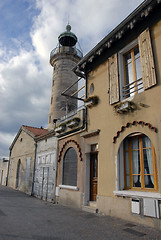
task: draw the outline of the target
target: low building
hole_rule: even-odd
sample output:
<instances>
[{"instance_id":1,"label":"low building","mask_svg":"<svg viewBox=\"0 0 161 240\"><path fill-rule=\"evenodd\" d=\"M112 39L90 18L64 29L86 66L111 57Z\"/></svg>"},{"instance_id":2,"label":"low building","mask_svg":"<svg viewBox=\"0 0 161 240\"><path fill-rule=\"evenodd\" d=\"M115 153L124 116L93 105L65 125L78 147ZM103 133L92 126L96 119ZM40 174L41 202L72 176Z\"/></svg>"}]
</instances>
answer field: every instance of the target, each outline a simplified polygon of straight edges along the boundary
<instances>
[{"instance_id":1,"label":"low building","mask_svg":"<svg viewBox=\"0 0 161 240\"><path fill-rule=\"evenodd\" d=\"M35 137L39 136L48 132L46 129L32 127L23 125L20 129L12 143L9 149L10 149L9 169L8 178L8 186L21 191L31 194L33 186L34 162L35 164L35 147L36 149L35 141Z\"/></svg>"},{"instance_id":2,"label":"low building","mask_svg":"<svg viewBox=\"0 0 161 240\"><path fill-rule=\"evenodd\" d=\"M5 158L1 159L0 160L0 183L1 185L5 185L6 187L7 182L8 168L8 164L9 160Z\"/></svg>"},{"instance_id":3,"label":"low building","mask_svg":"<svg viewBox=\"0 0 161 240\"><path fill-rule=\"evenodd\" d=\"M56 180L57 160L57 139L55 136L55 131L51 131L47 133L39 136L35 139L36 141L36 156L35 169L34 182L33 195L41 199L49 201L55 201L55 194Z\"/></svg>"}]
</instances>

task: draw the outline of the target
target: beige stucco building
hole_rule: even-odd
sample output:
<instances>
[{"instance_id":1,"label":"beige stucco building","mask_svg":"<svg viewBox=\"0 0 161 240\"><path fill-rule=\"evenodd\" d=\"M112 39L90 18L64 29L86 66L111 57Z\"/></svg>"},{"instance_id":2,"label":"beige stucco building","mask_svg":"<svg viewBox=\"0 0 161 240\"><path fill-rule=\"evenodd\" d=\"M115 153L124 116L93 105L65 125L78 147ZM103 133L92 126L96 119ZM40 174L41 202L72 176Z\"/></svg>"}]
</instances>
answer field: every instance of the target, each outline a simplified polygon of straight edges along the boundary
<instances>
[{"instance_id":1,"label":"beige stucco building","mask_svg":"<svg viewBox=\"0 0 161 240\"><path fill-rule=\"evenodd\" d=\"M161 135L160 117L161 115L160 107L161 97L161 50L160 46L161 38L161 2L148 0L143 3L88 53L77 65L74 69L75 73L80 75L83 73L86 79L85 120L85 126L80 133L76 132L69 135L67 126L68 121L63 123L65 126L59 136L59 143L58 174L57 185L59 192L59 201L64 204L73 203L72 206L76 205L85 209L94 209L98 212L136 222L159 228L161 229L160 213L161 207L161 147L160 149ZM65 176L66 168L66 160L70 166L77 164L78 168L74 167L75 169L77 181L73 178L67 185ZM83 159L78 158L80 152ZM77 151L76 145L82 151ZM71 159L72 163L68 160Z\"/></svg>"},{"instance_id":2,"label":"beige stucco building","mask_svg":"<svg viewBox=\"0 0 161 240\"><path fill-rule=\"evenodd\" d=\"M35 156L36 144L35 137L46 133L48 131L45 129L38 128L26 126L23 125L20 129L12 143L10 147L9 171L8 174L8 186L21 191L31 194L33 186L33 178L34 170Z\"/></svg>"}]
</instances>

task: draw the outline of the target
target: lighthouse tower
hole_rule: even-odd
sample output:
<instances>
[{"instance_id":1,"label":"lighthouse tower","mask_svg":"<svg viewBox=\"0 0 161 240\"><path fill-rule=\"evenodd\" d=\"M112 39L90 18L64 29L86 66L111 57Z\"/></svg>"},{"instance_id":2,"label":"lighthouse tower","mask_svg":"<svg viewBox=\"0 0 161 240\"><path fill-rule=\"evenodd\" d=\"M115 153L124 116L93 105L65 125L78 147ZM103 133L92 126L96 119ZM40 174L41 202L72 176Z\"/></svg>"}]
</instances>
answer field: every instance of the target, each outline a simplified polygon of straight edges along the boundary
<instances>
[{"instance_id":1,"label":"lighthouse tower","mask_svg":"<svg viewBox=\"0 0 161 240\"><path fill-rule=\"evenodd\" d=\"M77 99L67 98L61 95L61 93L78 80L77 78L78 78L72 70L75 66L82 56L82 52L80 50L76 49L77 38L75 34L71 32L71 27L72 26L68 25L66 27L66 31L61 34L58 38L59 43L57 48L53 49L50 55L50 63L53 68L53 74L51 94L51 98L49 114L49 118L48 129L52 129L54 128L54 124L53 123L56 119L60 119L61 117L65 115L69 112L75 110L77 107ZM69 95L76 91L77 91L77 85L76 83L68 93Z\"/></svg>"}]
</instances>

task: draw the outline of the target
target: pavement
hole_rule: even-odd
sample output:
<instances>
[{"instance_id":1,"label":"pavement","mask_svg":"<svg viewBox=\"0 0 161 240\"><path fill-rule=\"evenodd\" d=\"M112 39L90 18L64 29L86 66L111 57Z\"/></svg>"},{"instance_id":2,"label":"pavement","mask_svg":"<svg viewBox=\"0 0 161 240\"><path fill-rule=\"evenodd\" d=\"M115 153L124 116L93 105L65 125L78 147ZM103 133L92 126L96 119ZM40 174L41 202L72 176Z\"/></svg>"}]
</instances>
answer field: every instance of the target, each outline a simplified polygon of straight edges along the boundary
<instances>
[{"instance_id":1,"label":"pavement","mask_svg":"<svg viewBox=\"0 0 161 240\"><path fill-rule=\"evenodd\" d=\"M7 187L0 186L0 240L125 240L136 239L140 240L144 239L153 240L161 240L161 231L151 228L112 217L106 216L102 216L98 214L88 213L79 209L75 209L43 201Z\"/></svg>"}]
</instances>

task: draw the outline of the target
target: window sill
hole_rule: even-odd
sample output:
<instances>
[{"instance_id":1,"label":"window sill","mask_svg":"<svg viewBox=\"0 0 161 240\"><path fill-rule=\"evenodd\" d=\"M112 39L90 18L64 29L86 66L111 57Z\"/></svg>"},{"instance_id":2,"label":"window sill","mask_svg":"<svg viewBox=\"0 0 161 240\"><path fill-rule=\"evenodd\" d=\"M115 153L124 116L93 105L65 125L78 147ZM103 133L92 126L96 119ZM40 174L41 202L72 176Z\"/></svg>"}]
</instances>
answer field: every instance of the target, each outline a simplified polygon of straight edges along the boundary
<instances>
[{"instance_id":1,"label":"window sill","mask_svg":"<svg viewBox=\"0 0 161 240\"><path fill-rule=\"evenodd\" d=\"M59 188L64 189L66 189L78 191L80 189L76 186L72 186L66 185L59 185Z\"/></svg>"},{"instance_id":2,"label":"window sill","mask_svg":"<svg viewBox=\"0 0 161 240\"><path fill-rule=\"evenodd\" d=\"M127 197L136 197L141 198L139 197L149 198L160 199L161 201L161 194L159 193L150 192L146 192L134 191L123 190L121 191L113 191L114 195L118 196Z\"/></svg>"}]
</instances>

